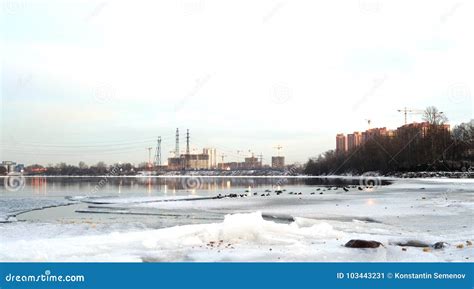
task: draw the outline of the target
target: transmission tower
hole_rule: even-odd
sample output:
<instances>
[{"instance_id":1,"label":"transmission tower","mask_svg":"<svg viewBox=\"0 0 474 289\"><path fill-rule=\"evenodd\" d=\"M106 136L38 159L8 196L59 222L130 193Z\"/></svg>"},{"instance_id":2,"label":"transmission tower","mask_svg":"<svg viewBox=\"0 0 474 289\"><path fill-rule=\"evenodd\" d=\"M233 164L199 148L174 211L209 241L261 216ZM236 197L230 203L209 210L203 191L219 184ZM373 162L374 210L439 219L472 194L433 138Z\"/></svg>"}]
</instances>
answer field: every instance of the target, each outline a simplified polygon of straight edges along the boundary
<instances>
[{"instance_id":1,"label":"transmission tower","mask_svg":"<svg viewBox=\"0 0 474 289\"><path fill-rule=\"evenodd\" d=\"M161 136L159 136L157 140L157 144L155 154L155 161L154 159L155 166L161 166L162 162L161 157Z\"/></svg>"}]
</instances>

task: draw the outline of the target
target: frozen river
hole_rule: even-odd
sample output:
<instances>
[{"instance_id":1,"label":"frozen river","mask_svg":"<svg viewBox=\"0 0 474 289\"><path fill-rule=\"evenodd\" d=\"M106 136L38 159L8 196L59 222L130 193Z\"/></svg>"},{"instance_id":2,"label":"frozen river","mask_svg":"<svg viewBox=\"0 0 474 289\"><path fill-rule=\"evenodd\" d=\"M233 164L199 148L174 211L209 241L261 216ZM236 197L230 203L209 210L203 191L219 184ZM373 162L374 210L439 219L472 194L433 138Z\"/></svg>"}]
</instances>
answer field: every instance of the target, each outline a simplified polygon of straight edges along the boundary
<instances>
[{"instance_id":1,"label":"frozen river","mask_svg":"<svg viewBox=\"0 0 474 289\"><path fill-rule=\"evenodd\" d=\"M25 185L13 188L0 187L0 261L257 261L471 261L474 257L473 241L474 237L474 179L381 179L376 177L303 179L299 178L209 178L202 177L182 178L100 178L37 178L25 178ZM343 247L351 239L375 240L384 244L374 250ZM444 241L444 247L436 249L433 244Z\"/></svg>"}]
</instances>

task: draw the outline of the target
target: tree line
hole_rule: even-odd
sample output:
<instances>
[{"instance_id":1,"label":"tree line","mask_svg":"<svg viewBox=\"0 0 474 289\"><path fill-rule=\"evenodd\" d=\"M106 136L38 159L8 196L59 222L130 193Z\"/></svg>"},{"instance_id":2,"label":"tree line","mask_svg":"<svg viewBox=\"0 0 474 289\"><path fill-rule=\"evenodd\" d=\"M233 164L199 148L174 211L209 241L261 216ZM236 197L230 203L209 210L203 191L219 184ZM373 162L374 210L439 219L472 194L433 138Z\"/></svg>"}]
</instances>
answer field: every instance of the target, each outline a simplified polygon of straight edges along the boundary
<instances>
[{"instance_id":1,"label":"tree line","mask_svg":"<svg viewBox=\"0 0 474 289\"><path fill-rule=\"evenodd\" d=\"M429 124L423 130L419 128L406 126L398 130L394 136L380 135L371 135L363 144L340 154L334 150L329 150L315 158L311 158L305 165L304 173L310 175L351 174L360 174L370 171L375 171L385 174L404 172L435 171L465 171L474 169L474 120L457 125L451 130L447 130L444 126L448 118L434 107L428 107L423 114L423 120Z\"/></svg>"},{"instance_id":2,"label":"tree line","mask_svg":"<svg viewBox=\"0 0 474 289\"><path fill-rule=\"evenodd\" d=\"M83 162L79 162L78 166L64 163L59 163L55 165L51 164L44 166L37 164L30 165L24 168L24 172L29 175L39 175L62 176L66 175L83 176L105 175L109 174L118 175L136 175L140 171L147 170L148 168L147 163L142 163L138 165L134 165L130 163L117 163L112 165L108 165L104 162L99 162L93 165L88 165Z\"/></svg>"}]
</instances>

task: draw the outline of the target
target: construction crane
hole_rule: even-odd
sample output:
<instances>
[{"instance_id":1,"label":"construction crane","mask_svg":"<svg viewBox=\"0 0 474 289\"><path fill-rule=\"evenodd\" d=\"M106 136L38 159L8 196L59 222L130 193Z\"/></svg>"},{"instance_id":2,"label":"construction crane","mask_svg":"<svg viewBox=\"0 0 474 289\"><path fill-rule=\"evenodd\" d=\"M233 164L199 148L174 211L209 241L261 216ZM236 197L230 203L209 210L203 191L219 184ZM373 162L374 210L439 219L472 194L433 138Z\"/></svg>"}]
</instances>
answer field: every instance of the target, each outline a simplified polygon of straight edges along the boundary
<instances>
[{"instance_id":1,"label":"construction crane","mask_svg":"<svg viewBox=\"0 0 474 289\"><path fill-rule=\"evenodd\" d=\"M277 149L277 155L280 156L280 151L283 147L281 145L277 145L277 146L273 148Z\"/></svg>"},{"instance_id":2,"label":"construction crane","mask_svg":"<svg viewBox=\"0 0 474 289\"><path fill-rule=\"evenodd\" d=\"M406 125L408 122L407 118L408 114L423 114L424 112L423 110L415 109L409 109L406 107L402 108L404 109L399 109L396 111L403 113L404 115L404 124Z\"/></svg>"},{"instance_id":3,"label":"construction crane","mask_svg":"<svg viewBox=\"0 0 474 289\"><path fill-rule=\"evenodd\" d=\"M245 159L245 155L241 154L246 152L242 150L237 150L237 154L239 159L237 160L240 161L241 156L244 160Z\"/></svg>"},{"instance_id":4,"label":"construction crane","mask_svg":"<svg viewBox=\"0 0 474 289\"><path fill-rule=\"evenodd\" d=\"M365 119L366 123L367 121L368 126L368 130L372 129L371 128L371 124L372 120L370 119Z\"/></svg>"},{"instance_id":5,"label":"construction crane","mask_svg":"<svg viewBox=\"0 0 474 289\"><path fill-rule=\"evenodd\" d=\"M226 156L227 158L227 155L223 154L220 155L222 161L221 162L222 169L224 169L224 160Z\"/></svg>"}]
</instances>

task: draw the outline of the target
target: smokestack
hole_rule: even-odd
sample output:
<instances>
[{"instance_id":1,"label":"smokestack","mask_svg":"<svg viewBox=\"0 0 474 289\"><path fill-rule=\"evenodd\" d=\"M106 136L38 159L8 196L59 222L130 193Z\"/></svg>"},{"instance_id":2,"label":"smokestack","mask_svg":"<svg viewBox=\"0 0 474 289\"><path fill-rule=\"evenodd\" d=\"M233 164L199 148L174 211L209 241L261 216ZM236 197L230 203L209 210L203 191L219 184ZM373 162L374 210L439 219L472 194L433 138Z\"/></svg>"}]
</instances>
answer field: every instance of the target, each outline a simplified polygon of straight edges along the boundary
<instances>
[{"instance_id":1,"label":"smokestack","mask_svg":"<svg viewBox=\"0 0 474 289\"><path fill-rule=\"evenodd\" d=\"M186 144L186 154L190 155L188 154L190 154L190 150L189 137L189 129L187 129Z\"/></svg>"},{"instance_id":2,"label":"smokestack","mask_svg":"<svg viewBox=\"0 0 474 289\"><path fill-rule=\"evenodd\" d=\"M177 127L176 132L176 137L175 152L175 157L179 157L180 154L179 149L179 130Z\"/></svg>"}]
</instances>

